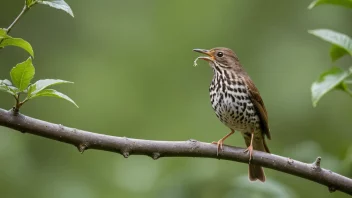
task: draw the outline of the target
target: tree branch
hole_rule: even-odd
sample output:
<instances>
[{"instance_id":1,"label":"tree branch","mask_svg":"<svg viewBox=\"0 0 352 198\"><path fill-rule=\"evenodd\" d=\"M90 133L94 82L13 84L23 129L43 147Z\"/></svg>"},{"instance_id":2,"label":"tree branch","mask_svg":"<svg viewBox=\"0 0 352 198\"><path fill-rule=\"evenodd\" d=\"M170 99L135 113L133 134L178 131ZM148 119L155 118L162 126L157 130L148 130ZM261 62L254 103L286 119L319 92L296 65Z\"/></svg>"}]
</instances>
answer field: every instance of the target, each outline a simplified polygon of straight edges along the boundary
<instances>
[{"instance_id":1,"label":"tree branch","mask_svg":"<svg viewBox=\"0 0 352 198\"><path fill-rule=\"evenodd\" d=\"M126 158L132 155L146 155L151 157L156 160L161 157L199 157L220 159L240 162L244 163L248 163L249 157L247 153L244 153L244 149L236 147L225 146L223 151L217 157L217 152L216 145L200 142L195 140L181 141L159 141L136 139L121 137L117 137L89 132L52 123L32 118L21 114L15 115L12 110L8 111L0 109L0 125L20 131L24 133L28 133L63 142L76 146L81 153L88 149L94 149L108 151L122 154ZM251 163L307 179L323 185L327 186L331 192L338 190L346 193L352 195L352 179L343 176L320 167L321 159L319 156L314 163L310 164L305 163L288 158L262 152L254 151Z\"/></svg>"}]
</instances>

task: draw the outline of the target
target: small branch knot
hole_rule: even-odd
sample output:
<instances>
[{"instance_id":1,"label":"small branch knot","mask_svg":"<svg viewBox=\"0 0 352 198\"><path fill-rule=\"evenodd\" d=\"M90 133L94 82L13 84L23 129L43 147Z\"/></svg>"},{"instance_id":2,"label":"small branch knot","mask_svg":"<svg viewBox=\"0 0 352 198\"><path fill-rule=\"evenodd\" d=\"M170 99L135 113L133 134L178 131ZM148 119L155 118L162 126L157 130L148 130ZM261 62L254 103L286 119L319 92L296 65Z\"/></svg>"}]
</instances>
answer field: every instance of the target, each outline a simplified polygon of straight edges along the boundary
<instances>
[{"instance_id":1,"label":"small branch knot","mask_svg":"<svg viewBox=\"0 0 352 198\"><path fill-rule=\"evenodd\" d=\"M194 139L190 139L186 141L190 142L191 146L191 150L195 150L195 149L199 148L199 141L198 141Z\"/></svg>"},{"instance_id":2,"label":"small branch knot","mask_svg":"<svg viewBox=\"0 0 352 198\"><path fill-rule=\"evenodd\" d=\"M128 153L130 152L125 151L121 154L125 157L123 158L128 158L130 154Z\"/></svg>"},{"instance_id":3,"label":"small branch knot","mask_svg":"<svg viewBox=\"0 0 352 198\"><path fill-rule=\"evenodd\" d=\"M17 108L14 106L11 110L14 116L18 116L19 114L19 108Z\"/></svg>"},{"instance_id":4,"label":"small branch knot","mask_svg":"<svg viewBox=\"0 0 352 198\"><path fill-rule=\"evenodd\" d=\"M288 158L287 164L288 163L290 165L291 165L295 162L294 161L292 158Z\"/></svg>"},{"instance_id":5,"label":"small branch knot","mask_svg":"<svg viewBox=\"0 0 352 198\"><path fill-rule=\"evenodd\" d=\"M333 186L329 186L328 188L330 193L332 193L336 191L336 188Z\"/></svg>"},{"instance_id":6,"label":"small branch knot","mask_svg":"<svg viewBox=\"0 0 352 198\"><path fill-rule=\"evenodd\" d=\"M312 165L313 165L313 169L317 169L315 170L320 169L322 168L320 166L321 162L321 157L317 157L315 161L314 161Z\"/></svg>"},{"instance_id":7,"label":"small branch knot","mask_svg":"<svg viewBox=\"0 0 352 198\"><path fill-rule=\"evenodd\" d=\"M58 126L60 129L64 129L64 126L62 124L58 124Z\"/></svg>"},{"instance_id":8,"label":"small branch knot","mask_svg":"<svg viewBox=\"0 0 352 198\"><path fill-rule=\"evenodd\" d=\"M156 152L154 152L152 156L153 159L156 160L160 158L160 153Z\"/></svg>"},{"instance_id":9,"label":"small branch knot","mask_svg":"<svg viewBox=\"0 0 352 198\"><path fill-rule=\"evenodd\" d=\"M83 154L83 153L88 147L87 143L82 143L77 146L79 147L77 147L80 153Z\"/></svg>"}]
</instances>

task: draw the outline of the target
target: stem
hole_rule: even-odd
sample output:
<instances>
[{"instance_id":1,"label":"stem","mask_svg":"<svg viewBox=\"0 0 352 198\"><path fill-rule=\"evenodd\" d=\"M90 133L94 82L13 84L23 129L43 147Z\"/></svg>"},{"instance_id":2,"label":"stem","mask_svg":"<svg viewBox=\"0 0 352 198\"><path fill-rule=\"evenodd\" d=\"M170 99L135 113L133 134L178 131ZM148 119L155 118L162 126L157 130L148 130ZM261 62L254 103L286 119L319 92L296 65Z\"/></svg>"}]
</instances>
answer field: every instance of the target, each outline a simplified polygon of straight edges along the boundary
<instances>
[{"instance_id":1,"label":"stem","mask_svg":"<svg viewBox=\"0 0 352 198\"><path fill-rule=\"evenodd\" d=\"M13 108L14 115L18 115L19 111L21 105L19 101L20 101L20 94L16 94L18 95L14 96L16 102L14 107Z\"/></svg>"},{"instance_id":2,"label":"stem","mask_svg":"<svg viewBox=\"0 0 352 198\"><path fill-rule=\"evenodd\" d=\"M27 6L25 1L25 4L21 12L20 13L10 25L6 30L7 35L9 32L10 34L10 32L14 26L24 14L25 13L30 9L30 6ZM0 45L2 43L4 39L1 39L0 41Z\"/></svg>"},{"instance_id":3,"label":"stem","mask_svg":"<svg viewBox=\"0 0 352 198\"><path fill-rule=\"evenodd\" d=\"M11 24L6 30L7 33L11 33L10 32L13 27L19 20L25 12L29 10L29 6L28 8L27 5L25 5L20 13Z\"/></svg>"}]
</instances>

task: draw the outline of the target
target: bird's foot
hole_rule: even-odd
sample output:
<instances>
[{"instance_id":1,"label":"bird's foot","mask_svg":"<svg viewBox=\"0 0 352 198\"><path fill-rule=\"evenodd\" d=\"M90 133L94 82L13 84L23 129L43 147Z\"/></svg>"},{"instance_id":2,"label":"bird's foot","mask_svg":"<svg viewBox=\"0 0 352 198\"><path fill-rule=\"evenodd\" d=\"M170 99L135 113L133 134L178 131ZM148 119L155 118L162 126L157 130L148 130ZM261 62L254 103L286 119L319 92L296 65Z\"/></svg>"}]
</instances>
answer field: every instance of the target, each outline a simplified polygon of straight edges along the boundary
<instances>
[{"instance_id":1,"label":"bird's foot","mask_svg":"<svg viewBox=\"0 0 352 198\"><path fill-rule=\"evenodd\" d=\"M243 152L247 153L245 152L249 152L249 163L251 161L252 157L253 150L253 146L251 145Z\"/></svg>"},{"instance_id":2,"label":"bird's foot","mask_svg":"<svg viewBox=\"0 0 352 198\"><path fill-rule=\"evenodd\" d=\"M213 140L212 144L217 144L217 157L219 154L220 149L222 152L223 148L223 140L222 139L216 142L214 141Z\"/></svg>"}]
</instances>

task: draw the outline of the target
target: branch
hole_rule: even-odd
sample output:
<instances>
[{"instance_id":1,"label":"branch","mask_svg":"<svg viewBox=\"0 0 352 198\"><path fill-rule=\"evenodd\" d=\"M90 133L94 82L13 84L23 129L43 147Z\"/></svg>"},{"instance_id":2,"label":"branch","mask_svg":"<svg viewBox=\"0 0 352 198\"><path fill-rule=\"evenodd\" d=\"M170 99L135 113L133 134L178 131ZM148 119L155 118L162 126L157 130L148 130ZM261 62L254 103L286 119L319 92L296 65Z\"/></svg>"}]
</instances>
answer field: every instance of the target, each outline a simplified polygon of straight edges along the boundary
<instances>
[{"instance_id":1,"label":"branch","mask_svg":"<svg viewBox=\"0 0 352 198\"><path fill-rule=\"evenodd\" d=\"M20 13L10 25L6 30L7 33L10 33L11 30L14 26L19 20L22 16L24 14L28 11L30 7L29 8L26 4L26 2L21 12Z\"/></svg>"},{"instance_id":2,"label":"branch","mask_svg":"<svg viewBox=\"0 0 352 198\"><path fill-rule=\"evenodd\" d=\"M20 131L24 133L28 133L63 142L76 146L81 153L88 149L94 149L108 151L122 154L126 159L131 155L146 155L151 157L156 160L161 157L199 157L220 159L240 162L244 163L248 163L249 157L247 153L244 153L244 149L236 147L225 146L223 151L217 157L217 152L216 145L200 142L195 140L181 141L159 141L136 139L121 137L117 137L89 132L73 128L66 127L59 124L55 124L25 116L21 114L15 115L12 110L8 111L0 109L0 125ZM251 163L307 179L320 184L327 186L331 192L338 190L346 193L352 195L352 179L343 176L320 167L321 159L319 156L314 163L309 164L276 155L258 151L254 151Z\"/></svg>"},{"instance_id":3,"label":"branch","mask_svg":"<svg viewBox=\"0 0 352 198\"><path fill-rule=\"evenodd\" d=\"M8 35L14 26L19 20L30 8L30 7L26 5L26 1L25 4L22 10L12 23L11 23L9 27L5 29L5 30ZM4 39L1 39L0 41L0 45L2 43ZM34 2L33 5L35 4Z\"/></svg>"}]
</instances>

